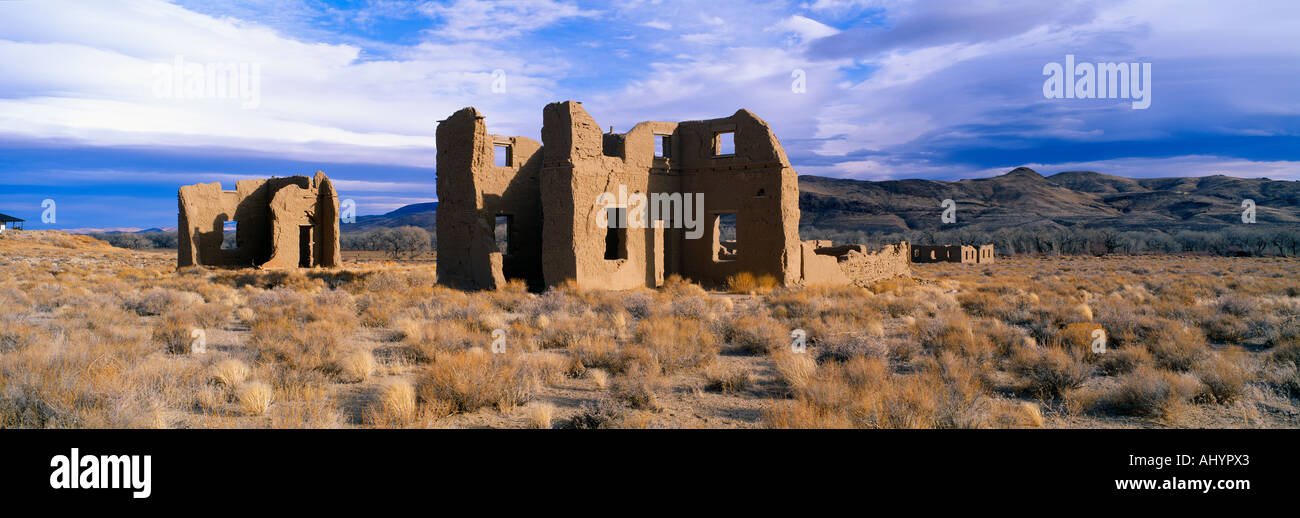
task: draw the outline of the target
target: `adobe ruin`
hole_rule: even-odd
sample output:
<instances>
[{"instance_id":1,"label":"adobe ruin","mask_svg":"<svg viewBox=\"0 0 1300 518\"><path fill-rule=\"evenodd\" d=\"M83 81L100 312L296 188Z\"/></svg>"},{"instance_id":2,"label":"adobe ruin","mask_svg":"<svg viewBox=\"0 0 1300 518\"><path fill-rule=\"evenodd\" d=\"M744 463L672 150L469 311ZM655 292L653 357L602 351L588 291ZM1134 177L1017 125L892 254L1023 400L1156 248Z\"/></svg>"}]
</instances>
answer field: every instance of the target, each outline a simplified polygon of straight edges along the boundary
<instances>
[{"instance_id":1,"label":"adobe ruin","mask_svg":"<svg viewBox=\"0 0 1300 518\"><path fill-rule=\"evenodd\" d=\"M926 263L947 262L971 264L989 264L994 262L994 249L992 243L977 247L969 245L916 245L911 248L911 262L918 263Z\"/></svg>"},{"instance_id":2,"label":"adobe ruin","mask_svg":"<svg viewBox=\"0 0 1300 518\"><path fill-rule=\"evenodd\" d=\"M320 171L314 177L298 176L240 180L233 191L222 190L220 182L181 186L178 193L179 216L178 231L178 266L258 267L265 268L336 267L341 264L339 237L339 200L331 181ZM236 224L235 248L223 250L224 228L229 221Z\"/></svg>"},{"instance_id":3,"label":"adobe ruin","mask_svg":"<svg viewBox=\"0 0 1300 518\"><path fill-rule=\"evenodd\" d=\"M542 141L487 134L485 117L472 107L459 110L437 125L437 184L438 282L465 289L493 289L512 279L522 279L533 289L570 282L587 287L618 289L659 286L668 275L676 274L707 285L719 285L735 274L770 275L783 285L816 284L858 284L909 273L906 242L873 253L860 246L832 247L829 241L802 241L799 236L798 178L775 135L764 121L744 108L727 118L681 122L642 121L625 133L605 132L577 101L551 103L543 109ZM734 227L734 236L722 235Z\"/></svg>"}]
</instances>

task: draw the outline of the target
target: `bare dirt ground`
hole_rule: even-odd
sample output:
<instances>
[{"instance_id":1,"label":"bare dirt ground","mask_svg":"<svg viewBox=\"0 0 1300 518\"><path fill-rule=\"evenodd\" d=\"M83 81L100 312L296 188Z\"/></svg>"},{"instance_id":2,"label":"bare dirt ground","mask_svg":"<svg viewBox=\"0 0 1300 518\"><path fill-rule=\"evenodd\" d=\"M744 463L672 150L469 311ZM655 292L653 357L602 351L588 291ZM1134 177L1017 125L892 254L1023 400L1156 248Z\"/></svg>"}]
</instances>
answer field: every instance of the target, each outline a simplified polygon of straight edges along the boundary
<instances>
[{"instance_id":1,"label":"bare dirt ground","mask_svg":"<svg viewBox=\"0 0 1300 518\"><path fill-rule=\"evenodd\" d=\"M755 288L755 294L708 291L680 279L658 290L587 291L564 287L535 295L516 285L501 291L469 293L437 287L434 263L368 260L356 255L340 270L290 271L175 269L175 253L121 250L82 236L27 231L0 235L0 423L0 427L343 427L740 428L773 427L1295 427L1300 424L1300 321L1300 260L1169 256L1002 258L994 265L914 265L914 275L862 288ZM806 337L807 350L799 353L792 332Z\"/></svg>"}]
</instances>

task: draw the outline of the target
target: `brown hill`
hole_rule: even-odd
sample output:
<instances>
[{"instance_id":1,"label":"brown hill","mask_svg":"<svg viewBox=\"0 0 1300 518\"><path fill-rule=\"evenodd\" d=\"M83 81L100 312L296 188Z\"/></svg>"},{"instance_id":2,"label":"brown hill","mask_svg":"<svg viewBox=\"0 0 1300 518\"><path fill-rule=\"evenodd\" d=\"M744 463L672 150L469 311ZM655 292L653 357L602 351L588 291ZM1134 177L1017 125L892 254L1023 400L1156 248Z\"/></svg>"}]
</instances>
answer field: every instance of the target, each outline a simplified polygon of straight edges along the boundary
<instances>
[{"instance_id":1,"label":"brown hill","mask_svg":"<svg viewBox=\"0 0 1300 518\"><path fill-rule=\"evenodd\" d=\"M1176 178L1129 178L1088 171L1070 171L1044 177L1032 169L1021 167L996 177L953 181L916 180L866 181L800 175L802 226L872 233L894 233L912 230L961 229L988 231L1006 227L1055 228L1080 226L1121 230L1214 230L1241 223L1242 200L1253 199L1257 206L1257 224L1300 226L1300 182L1215 176ZM384 215L358 217L356 223L342 226L344 232L364 231L380 227L412 225L431 229L434 225L436 202L406 206ZM940 218L943 199L953 199L957 207L957 223L943 224Z\"/></svg>"},{"instance_id":2,"label":"brown hill","mask_svg":"<svg viewBox=\"0 0 1300 518\"><path fill-rule=\"evenodd\" d=\"M379 228L387 228L407 226L414 226L424 228L432 233L436 231L436 214L437 202L410 204L385 214L379 215L357 216L355 223L345 223L340 225L341 231L345 233L370 231Z\"/></svg>"},{"instance_id":3,"label":"brown hill","mask_svg":"<svg viewBox=\"0 0 1300 518\"><path fill-rule=\"evenodd\" d=\"M1023 166L998 177L955 181L903 180L877 182L800 176L802 220L803 226L872 232L901 232L910 230L947 229L993 230L1004 227L1069 227L1077 225L1124 230L1216 229L1241 222L1242 200L1251 198L1256 203L1258 224L1300 225L1300 182L1234 178L1225 176L1135 179L1084 171L1063 172L1046 178ZM946 225L941 220L943 199L953 199L957 207L957 222Z\"/></svg>"}]
</instances>

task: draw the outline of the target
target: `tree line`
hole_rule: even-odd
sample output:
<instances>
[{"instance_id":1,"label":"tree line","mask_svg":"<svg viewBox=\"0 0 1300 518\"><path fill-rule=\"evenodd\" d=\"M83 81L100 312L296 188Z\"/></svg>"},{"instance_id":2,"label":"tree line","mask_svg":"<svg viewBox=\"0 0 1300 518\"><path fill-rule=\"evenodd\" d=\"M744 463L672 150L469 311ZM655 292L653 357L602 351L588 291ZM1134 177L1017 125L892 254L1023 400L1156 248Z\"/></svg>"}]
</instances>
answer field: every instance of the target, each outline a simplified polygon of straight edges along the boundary
<instances>
[{"instance_id":1,"label":"tree line","mask_svg":"<svg viewBox=\"0 0 1300 518\"><path fill-rule=\"evenodd\" d=\"M370 231L346 233L340 237L340 246L344 250L382 251L393 257L413 257L432 251L436 245L434 234L423 228L412 226L390 228L378 228ZM176 249L178 240L176 231L129 233L92 233L88 235L117 247L129 249ZM234 246L235 232L226 232L223 240L225 249Z\"/></svg>"},{"instance_id":2,"label":"tree line","mask_svg":"<svg viewBox=\"0 0 1300 518\"><path fill-rule=\"evenodd\" d=\"M923 230L886 234L869 234L865 232L809 227L801 227L801 238L806 239L830 239L838 243L859 243L877 246L904 241L916 244L982 245L993 243L998 253L1064 255L1140 254L1145 253L1204 253L1229 256L1283 256L1294 257L1300 255L1300 227L1243 227L1204 231L1181 230L1170 233L1157 230L1123 231L1111 228L1090 229L1077 227L1052 229L1011 227L990 231L978 231L966 229L942 230Z\"/></svg>"},{"instance_id":3,"label":"tree line","mask_svg":"<svg viewBox=\"0 0 1300 518\"><path fill-rule=\"evenodd\" d=\"M91 233L90 236L120 248L134 249L169 248L173 249L177 247L177 232L171 232L161 231L159 232L131 233Z\"/></svg>"},{"instance_id":4,"label":"tree line","mask_svg":"<svg viewBox=\"0 0 1300 518\"><path fill-rule=\"evenodd\" d=\"M341 236L340 243L342 249L349 250L382 251L393 257L414 257L434 250L436 246L435 234L421 227L411 226L404 226L391 228L378 228L369 231L346 233Z\"/></svg>"}]
</instances>

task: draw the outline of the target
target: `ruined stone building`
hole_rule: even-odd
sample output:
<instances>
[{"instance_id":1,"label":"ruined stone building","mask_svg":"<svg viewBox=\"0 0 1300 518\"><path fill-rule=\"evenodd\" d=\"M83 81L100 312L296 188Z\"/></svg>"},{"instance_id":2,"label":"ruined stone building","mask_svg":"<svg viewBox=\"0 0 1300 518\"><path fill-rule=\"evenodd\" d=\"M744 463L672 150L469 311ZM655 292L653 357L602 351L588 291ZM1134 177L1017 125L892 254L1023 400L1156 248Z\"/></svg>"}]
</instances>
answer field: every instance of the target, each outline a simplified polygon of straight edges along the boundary
<instances>
[{"instance_id":1,"label":"ruined stone building","mask_svg":"<svg viewBox=\"0 0 1300 518\"><path fill-rule=\"evenodd\" d=\"M977 247L968 245L916 245L911 247L911 262L922 263L949 262L973 264L986 264L994 262L994 249L992 244L988 244Z\"/></svg>"},{"instance_id":2,"label":"ruined stone building","mask_svg":"<svg viewBox=\"0 0 1300 518\"><path fill-rule=\"evenodd\" d=\"M339 200L331 182L323 172L317 172L314 177L300 176L239 180L234 191L223 191L219 182L184 186L179 189L178 262L179 267L202 265L208 266L280 268L309 267L338 267L341 263L339 236ZM235 224L235 247L223 249L224 231L227 223Z\"/></svg>"},{"instance_id":3,"label":"ruined stone building","mask_svg":"<svg viewBox=\"0 0 1300 518\"><path fill-rule=\"evenodd\" d=\"M437 192L438 274L440 283L463 288L495 288L510 279L522 279L535 288L571 281L586 287L617 289L659 285L667 275L677 274L704 284L718 285L740 272L773 276L781 285L865 282L865 276L907 275L909 252L905 243L874 254L861 247L831 247L829 241L802 241L799 236L798 178L775 135L761 118L743 109L726 118L680 122L640 122L625 133L608 133L575 101L548 104L543 110L542 141L487 134L484 116L473 108L462 109L439 123L437 130Z\"/></svg>"}]
</instances>

